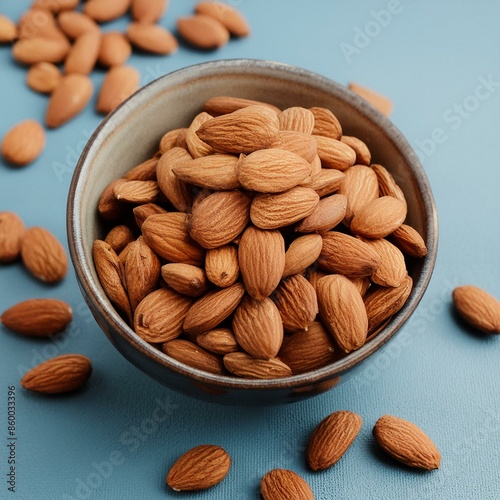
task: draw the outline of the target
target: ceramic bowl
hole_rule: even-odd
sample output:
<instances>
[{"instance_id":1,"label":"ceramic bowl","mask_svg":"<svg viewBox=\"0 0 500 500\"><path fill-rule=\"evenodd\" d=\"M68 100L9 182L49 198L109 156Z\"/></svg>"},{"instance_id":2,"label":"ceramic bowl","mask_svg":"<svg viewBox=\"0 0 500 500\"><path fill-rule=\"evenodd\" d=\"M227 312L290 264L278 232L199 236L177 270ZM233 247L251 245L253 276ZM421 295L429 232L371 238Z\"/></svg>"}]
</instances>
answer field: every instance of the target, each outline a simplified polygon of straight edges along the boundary
<instances>
[{"instance_id":1,"label":"ceramic bowl","mask_svg":"<svg viewBox=\"0 0 500 500\"><path fill-rule=\"evenodd\" d=\"M106 118L91 137L78 162L70 188L67 217L70 252L81 291L97 322L114 346L127 360L165 386L190 396L218 403L247 405L278 404L301 400L326 391L355 374L367 360L380 355L381 351L402 327L415 310L427 287L435 264L438 236L436 209L428 179L416 155L399 130L369 104L340 84L303 69L279 63L255 60L221 60L188 67L163 76L142 88ZM266 101L283 109L290 106L319 106L331 109L340 120L345 134L357 136L366 142L372 152L372 161L387 166L403 190L408 204L407 223L413 226L424 238L429 252L425 258L410 263L409 272L414 282L414 287L406 303L381 332L360 349L334 363L311 372L282 379L250 380L229 376L214 375L192 368L169 357L137 336L114 309L100 285L92 259L92 242L105 236L105 229L96 210L99 197L105 186L135 165L153 155L163 134L170 129L186 126L201 109L205 100L216 95L226 95Z\"/></svg>"}]
</instances>

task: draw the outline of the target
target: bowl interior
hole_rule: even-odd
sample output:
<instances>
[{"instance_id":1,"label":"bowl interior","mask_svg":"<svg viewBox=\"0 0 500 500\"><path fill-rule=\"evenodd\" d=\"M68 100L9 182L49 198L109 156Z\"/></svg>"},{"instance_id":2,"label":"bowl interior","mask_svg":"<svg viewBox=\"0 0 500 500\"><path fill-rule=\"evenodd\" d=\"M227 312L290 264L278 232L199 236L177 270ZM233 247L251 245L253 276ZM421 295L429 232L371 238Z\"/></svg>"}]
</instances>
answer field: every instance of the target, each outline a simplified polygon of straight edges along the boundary
<instances>
[{"instance_id":1,"label":"bowl interior","mask_svg":"<svg viewBox=\"0 0 500 500\"><path fill-rule=\"evenodd\" d=\"M99 311L104 321L135 349L151 360L179 373L227 387L251 388L256 387L275 388L324 380L348 369L367 357L387 342L409 317L425 291L434 265L437 247L437 223L434 202L428 181L416 155L399 131L386 119L360 98L339 84L313 73L287 65L265 61L245 60L227 60L197 65L169 74L144 87L106 118L91 138L78 163L71 186L68 204L68 231L71 254L80 285L92 309ZM96 210L100 195L106 185L123 175L129 169L153 155L163 134L172 129L187 126L201 109L206 99L218 95L226 95L266 101L279 107L300 106L306 107L319 106L331 109L341 122L345 134L357 136L366 142L372 153L372 161L388 168L404 192L408 203L407 223L411 225L423 236L428 248L428 257L413 263L409 271L414 281L414 288L406 304L381 333L359 350L332 365L309 373L280 380L261 381L245 380L203 373L175 361L142 340L131 330L116 312L101 288L92 260L92 241L104 237L106 229Z\"/></svg>"}]
</instances>

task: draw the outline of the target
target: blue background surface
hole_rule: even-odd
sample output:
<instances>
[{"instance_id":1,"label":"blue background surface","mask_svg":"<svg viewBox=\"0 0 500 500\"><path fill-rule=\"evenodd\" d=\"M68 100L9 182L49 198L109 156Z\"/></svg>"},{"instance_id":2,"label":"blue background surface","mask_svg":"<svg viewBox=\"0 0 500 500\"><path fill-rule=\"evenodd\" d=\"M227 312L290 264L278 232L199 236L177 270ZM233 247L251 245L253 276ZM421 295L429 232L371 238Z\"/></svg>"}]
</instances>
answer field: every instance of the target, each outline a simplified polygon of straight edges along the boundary
<instances>
[{"instance_id":1,"label":"blue background surface","mask_svg":"<svg viewBox=\"0 0 500 500\"><path fill-rule=\"evenodd\" d=\"M500 124L500 4L495 1L412 0L340 1L242 0L233 2L247 17L253 29L251 37L233 41L217 52L199 52L184 46L172 57L133 55L129 62L141 70L143 84L170 71L202 61L246 57L275 60L304 67L345 84L352 80L390 96L395 105L392 119L420 154L436 199L440 224L440 247L433 279L417 311L382 356L367 362L360 374L327 394L285 407L255 408L225 407L197 401L167 390L126 362L113 348L93 320L81 296L73 272L58 286L45 286L36 281L18 264L0 267L0 311L32 296L65 298L74 308L74 321L66 333L51 340L24 339L0 327L0 499L157 499L170 497L244 500L258 497L258 483L263 474L274 467L293 469L306 479L319 499L500 499L500 338L478 335L457 321L451 310L451 291L455 286L472 282L500 298ZM41 157L27 168L15 169L0 163L0 210L16 211L28 226L41 225L51 230L66 244L65 211L68 187L79 152L101 119L90 106L72 122L47 134L47 146ZM443 453L442 468L429 474L412 471L388 459L374 447L371 430L378 417L388 413L412 420L428 432ZM224 446L234 461L229 474L221 484L205 493L176 495L164 488L164 475L177 457L189 448L205 442ZM92 359L95 370L86 390L66 397L46 398L21 390L20 374L41 360L68 352L84 353ZM339 408L355 411L365 420L359 437L336 466L320 474L308 471L303 454L309 433L322 418ZM13 63L8 45L0 47L0 137L14 124L29 117L43 121L47 98L26 88L25 69ZM7 491L7 389L15 384L17 399L16 494ZM161 24L172 29L178 16L190 14L195 1L174 0ZM29 1L1 0L0 11L17 19ZM480 101L472 97L484 80L492 82ZM393 9L390 19L375 21L378 11ZM106 25L103 29L125 28L125 19ZM97 89L102 81L103 71L91 75Z\"/></svg>"}]
</instances>

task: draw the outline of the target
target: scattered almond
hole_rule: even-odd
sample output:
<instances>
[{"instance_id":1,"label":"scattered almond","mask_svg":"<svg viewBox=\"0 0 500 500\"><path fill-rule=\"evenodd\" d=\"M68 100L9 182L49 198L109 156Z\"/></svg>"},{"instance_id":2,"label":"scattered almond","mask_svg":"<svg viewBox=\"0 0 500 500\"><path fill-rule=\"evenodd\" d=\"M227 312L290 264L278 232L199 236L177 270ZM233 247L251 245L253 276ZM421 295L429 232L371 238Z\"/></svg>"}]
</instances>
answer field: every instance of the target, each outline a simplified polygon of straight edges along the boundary
<instances>
[{"instance_id":1,"label":"scattered almond","mask_svg":"<svg viewBox=\"0 0 500 500\"><path fill-rule=\"evenodd\" d=\"M207 50L219 48L226 44L229 40L230 34L227 28L220 21L213 17L203 14L196 14L191 16L178 18L176 22L176 27L179 34L185 41L194 46L201 49Z\"/></svg>"},{"instance_id":2,"label":"scattered almond","mask_svg":"<svg viewBox=\"0 0 500 500\"><path fill-rule=\"evenodd\" d=\"M15 40L17 36L17 28L15 23L5 15L0 15L0 43L9 43Z\"/></svg>"},{"instance_id":3,"label":"scattered almond","mask_svg":"<svg viewBox=\"0 0 500 500\"><path fill-rule=\"evenodd\" d=\"M65 11L60 13L57 19L60 28L68 38L75 39L87 32L92 31L99 31L100 29L94 20L82 12L69 10L71 11Z\"/></svg>"},{"instance_id":4,"label":"scattered almond","mask_svg":"<svg viewBox=\"0 0 500 500\"><path fill-rule=\"evenodd\" d=\"M136 47L142 50L156 54L173 54L178 48L178 43L176 39L169 30L163 27L155 24L150 24L143 22L133 22L128 27L126 33L129 41Z\"/></svg>"},{"instance_id":5,"label":"scattered almond","mask_svg":"<svg viewBox=\"0 0 500 500\"><path fill-rule=\"evenodd\" d=\"M65 59L64 72L67 74L76 73L86 75L91 73L97 61L100 49L102 37L100 31L92 30L83 34L76 39Z\"/></svg>"},{"instance_id":6,"label":"scattered almond","mask_svg":"<svg viewBox=\"0 0 500 500\"><path fill-rule=\"evenodd\" d=\"M130 66L113 66L107 73L101 87L97 100L96 108L99 113L107 114L113 110L139 88L139 84L140 76L138 71L134 68Z\"/></svg>"},{"instance_id":7,"label":"scattered almond","mask_svg":"<svg viewBox=\"0 0 500 500\"><path fill-rule=\"evenodd\" d=\"M51 94L60 83L62 76L60 70L54 64L46 62L41 62L31 66L27 74L27 84L31 89L41 93Z\"/></svg>"},{"instance_id":8,"label":"scattered almond","mask_svg":"<svg viewBox=\"0 0 500 500\"><path fill-rule=\"evenodd\" d=\"M168 5L168 0L131 0L131 10L133 18L140 22L151 23L157 22L166 12Z\"/></svg>"},{"instance_id":9,"label":"scattered almond","mask_svg":"<svg viewBox=\"0 0 500 500\"><path fill-rule=\"evenodd\" d=\"M20 255L22 243L26 229L23 221L15 212L0 212L0 263L4 263L11 262L17 259Z\"/></svg>"},{"instance_id":10,"label":"scattered almond","mask_svg":"<svg viewBox=\"0 0 500 500\"><path fill-rule=\"evenodd\" d=\"M53 38L39 36L39 37L20 39L13 45L12 54L15 60L26 65L30 65L41 62L59 63L63 61L69 50L69 43Z\"/></svg>"},{"instance_id":11,"label":"scattered almond","mask_svg":"<svg viewBox=\"0 0 500 500\"><path fill-rule=\"evenodd\" d=\"M129 8L132 0L88 0L84 5L83 12L88 16L98 22L108 22L118 18L125 14Z\"/></svg>"},{"instance_id":12,"label":"scattered almond","mask_svg":"<svg viewBox=\"0 0 500 500\"><path fill-rule=\"evenodd\" d=\"M4 159L11 164L18 166L24 166L34 161L41 153L45 147L45 132L43 128L37 121L30 119L21 122L10 129L3 138L1 146L1 152Z\"/></svg>"},{"instance_id":13,"label":"scattered almond","mask_svg":"<svg viewBox=\"0 0 500 500\"><path fill-rule=\"evenodd\" d=\"M348 86L349 89L367 101L375 108L384 115L388 116L392 113L393 106L392 102L384 96L364 86L362 86L354 82L350 82Z\"/></svg>"},{"instance_id":14,"label":"scattered almond","mask_svg":"<svg viewBox=\"0 0 500 500\"><path fill-rule=\"evenodd\" d=\"M264 500L314 500L314 496L311 489L304 479L296 473L290 470L284 469L273 469L264 475L260 484L260 491Z\"/></svg>"},{"instance_id":15,"label":"scattered almond","mask_svg":"<svg viewBox=\"0 0 500 500\"><path fill-rule=\"evenodd\" d=\"M246 20L240 12L232 6L220 1L203 1L196 4L195 9L195 13L206 15L212 17L222 23L233 36L244 37L250 35L250 28Z\"/></svg>"},{"instance_id":16,"label":"scattered almond","mask_svg":"<svg viewBox=\"0 0 500 500\"><path fill-rule=\"evenodd\" d=\"M107 67L120 66L124 65L129 58L132 52L131 46L126 37L121 32L108 32L102 35L100 48L98 56L98 62L103 66Z\"/></svg>"}]
</instances>

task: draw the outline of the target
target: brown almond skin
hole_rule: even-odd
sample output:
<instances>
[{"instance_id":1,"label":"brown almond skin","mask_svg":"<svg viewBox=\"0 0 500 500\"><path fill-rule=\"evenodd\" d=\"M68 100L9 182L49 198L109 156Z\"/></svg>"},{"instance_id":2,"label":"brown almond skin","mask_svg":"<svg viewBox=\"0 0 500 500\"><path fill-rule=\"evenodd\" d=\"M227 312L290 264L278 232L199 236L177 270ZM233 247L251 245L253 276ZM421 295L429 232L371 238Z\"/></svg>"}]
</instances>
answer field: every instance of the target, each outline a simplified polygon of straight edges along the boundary
<instances>
[{"instance_id":1,"label":"brown almond skin","mask_svg":"<svg viewBox=\"0 0 500 500\"><path fill-rule=\"evenodd\" d=\"M60 13L57 19L59 26L69 39L75 39L87 32L92 30L99 31L100 29L93 19L88 16L87 15L77 11L65 11Z\"/></svg>"},{"instance_id":2,"label":"brown almond skin","mask_svg":"<svg viewBox=\"0 0 500 500\"><path fill-rule=\"evenodd\" d=\"M211 1L197 2L195 9L195 13L207 15L214 18L223 24L232 35L240 37L244 37L250 35L250 28L244 16L235 8L223 2Z\"/></svg>"},{"instance_id":3,"label":"brown almond skin","mask_svg":"<svg viewBox=\"0 0 500 500\"><path fill-rule=\"evenodd\" d=\"M400 250L394 245L384 238L378 239L364 239L369 246L376 251L380 258L380 264L376 271L370 278L373 283L388 287L398 287L403 281L407 275L407 271L404 256Z\"/></svg>"},{"instance_id":4,"label":"brown almond skin","mask_svg":"<svg viewBox=\"0 0 500 500\"><path fill-rule=\"evenodd\" d=\"M267 107L275 112L275 113L280 114L281 110L273 105L265 102L242 98L229 96L216 96L208 99L204 104L203 111L213 116L213 117L227 114L246 107L256 105Z\"/></svg>"},{"instance_id":5,"label":"brown almond skin","mask_svg":"<svg viewBox=\"0 0 500 500\"><path fill-rule=\"evenodd\" d=\"M11 42L15 40L17 36L17 28L15 23L10 19L6 16L0 14L0 43L7 43Z\"/></svg>"},{"instance_id":6,"label":"brown almond skin","mask_svg":"<svg viewBox=\"0 0 500 500\"><path fill-rule=\"evenodd\" d=\"M122 176L128 180L151 180L156 181L156 170L159 158L152 157L144 161L133 167Z\"/></svg>"},{"instance_id":7,"label":"brown almond skin","mask_svg":"<svg viewBox=\"0 0 500 500\"><path fill-rule=\"evenodd\" d=\"M231 459L229 455L222 447L213 445L199 445L189 450L179 457L170 469L167 475L166 480L167 485L176 491L191 491L202 490L210 488L221 482L226 476L231 466Z\"/></svg>"},{"instance_id":8,"label":"brown almond skin","mask_svg":"<svg viewBox=\"0 0 500 500\"><path fill-rule=\"evenodd\" d=\"M0 263L6 263L14 261L19 257L23 239L26 229L23 221L15 212L0 212Z\"/></svg>"},{"instance_id":9,"label":"brown almond skin","mask_svg":"<svg viewBox=\"0 0 500 500\"><path fill-rule=\"evenodd\" d=\"M280 130L276 136L272 144L272 147L290 151L300 156L310 163L317 157L317 141L315 137L301 132L293 131L286 131Z\"/></svg>"},{"instance_id":10,"label":"brown almond skin","mask_svg":"<svg viewBox=\"0 0 500 500\"><path fill-rule=\"evenodd\" d=\"M285 254L285 265L282 278L302 273L311 265L316 261L320 254L322 249L323 241L320 235L311 234L311 235L300 236L293 241L288 248Z\"/></svg>"},{"instance_id":11,"label":"brown almond skin","mask_svg":"<svg viewBox=\"0 0 500 500\"><path fill-rule=\"evenodd\" d=\"M171 32L159 25L140 22L133 22L128 27L126 32L128 40L136 47L150 53L164 55L174 53L178 48L178 42Z\"/></svg>"},{"instance_id":12,"label":"brown almond skin","mask_svg":"<svg viewBox=\"0 0 500 500\"><path fill-rule=\"evenodd\" d=\"M342 194L334 194L320 200L312 213L301 221L295 229L295 231L303 233L316 233L323 234L331 230L343 220L346 214L348 204L347 197Z\"/></svg>"},{"instance_id":13,"label":"brown almond skin","mask_svg":"<svg viewBox=\"0 0 500 500\"><path fill-rule=\"evenodd\" d=\"M380 112L386 116L388 116L392 113L393 106L392 102L384 96L364 86L362 86L355 82L349 82L348 86L349 90L354 92L367 101Z\"/></svg>"},{"instance_id":14,"label":"brown almond skin","mask_svg":"<svg viewBox=\"0 0 500 500\"><path fill-rule=\"evenodd\" d=\"M77 354L68 354L53 358L41 363L33 368L24 375L21 380L21 385L26 389L45 394L59 394L74 391L84 386L91 375L92 367L90 359L85 356Z\"/></svg>"},{"instance_id":15,"label":"brown almond skin","mask_svg":"<svg viewBox=\"0 0 500 500\"><path fill-rule=\"evenodd\" d=\"M362 426L362 418L358 415L349 411L336 411L328 416L317 425L312 434L309 440L306 453L308 463L311 469L315 471L328 469L340 460L357 436Z\"/></svg>"},{"instance_id":16,"label":"brown almond skin","mask_svg":"<svg viewBox=\"0 0 500 500\"><path fill-rule=\"evenodd\" d=\"M190 341L183 339L174 339L162 344L161 348L164 353L178 361L196 369L210 373L221 375L224 370L221 357L207 351L198 345Z\"/></svg>"},{"instance_id":17,"label":"brown almond skin","mask_svg":"<svg viewBox=\"0 0 500 500\"><path fill-rule=\"evenodd\" d=\"M209 50L220 48L229 41L230 34L227 28L218 20L210 16L202 14L196 14L191 16L178 18L176 24L177 31L182 38L190 44L200 49Z\"/></svg>"},{"instance_id":18,"label":"brown almond skin","mask_svg":"<svg viewBox=\"0 0 500 500\"><path fill-rule=\"evenodd\" d=\"M101 44L101 33L98 31L89 31L76 39L71 48L65 60L64 71L66 74L75 73L87 75L91 73L97 61Z\"/></svg>"},{"instance_id":19,"label":"brown almond skin","mask_svg":"<svg viewBox=\"0 0 500 500\"><path fill-rule=\"evenodd\" d=\"M66 302L57 299L43 298L38 299L29 299L19 303L11 307L2 313L0 317L0 322L9 329L23 335L38 337L46 337L59 332L63 331L72 319L72 309Z\"/></svg>"},{"instance_id":20,"label":"brown almond skin","mask_svg":"<svg viewBox=\"0 0 500 500\"><path fill-rule=\"evenodd\" d=\"M41 62L59 63L63 61L69 50L69 43L56 39L41 36L39 37L18 40L14 45L12 50L12 54L15 60L23 64L30 65Z\"/></svg>"},{"instance_id":21,"label":"brown almond skin","mask_svg":"<svg viewBox=\"0 0 500 500\"><path fill-rule=\"evenodd\" d=\"M239 276L238 249L233 245L224 245L224 246L213 249L207 251L205 259L205 271L208 279L216 286L223 288L233 285L237 280Z\"/></svg>"},{"instance_id":22,"label":"brown almond skin","mask_svg":"<svg viewBox=\"0 0 500 500\"><path fill-rule=\"evenodd\" d=\"M381 165L377 164L373 164L369 166L375 173L377 177L378 181L379 189L379 196L391 196L397 198L405 204L407 204L404 194L402 190L397 184L394 179L392 175L386 168Z\"/></svg>"},{"instance_id":23,"label":"brown almond skin","mask_svg":"<svg viewBox=\"0 0 500 500\"><path fill-rule=\"evenodd\" d=\"M296 473L290 470L282 469L273 469L264 475L260 484L260 491L264 500L314 500L314 496L311 489L304 479Z\"/></svg>"},{"instance_id":24,"label":"brown almond skin","mask_svg":"<svg viewBox=\"0 0 500 500\"><path fill-rule=\"evenodd\" d=\"M102 35L100 50L98 56L98 61L100 65L107 67L119 66L124 65L129 58L132 52L132 48L126 37L121 32L109 32Z\"/></svg>"},{"instance_id":25,"label":"brown almond skin","mask_svg":"<svg viewBox=\"0 0 500 500\"><path fill-rule=\"evenodd\" d=\"M352 136L343 135L340 139L341 141L351 147L355 151L356 155L356 159L355 164L364 165L368 166L371 162L371 154L369 149L363 141L356 137Z\"/></svg>"},{"instance_id":26,"label":"brown almond skin","mask_svg":"<svg viewBox=\"0 0 500 500\"><path fill-rule=\"evenodd\" d=\"M126 225L119 225L113 227L106 236L104 241L110 245L118 255L127 245L135 240L134 235L131 229Z\"/></svg>"},{"instance_id":27,"label":"brown almond skin","mask_svg":"<svg viewBox=\"0 0 500 500\"><path fill-rule=\"evenodd\" d=\"M84 3L83 12L88 16L98 22L107 22L118 18L124 15L130 7L131 0L90 0Z\"/></svg>"},{"instance_id":28,"label":"brown almond skin","mask_svg":"<svg viewBox=\"0 0 500 500\"><path fill-rule=\"evenodd\" d=\"M168 7L168 0L132 0L131 5L132 17L138 21L149 23L157 22L165 13Z\"/></svg>"},{"instance_id":29,"label":"brown almond skin","mask_svg":"<svg viewBox=\"0 0 500 500\"><path fill-rule=\"evenodd\" d=\"M314 126L312 134L326 137L337 140L340 140L342 135L342 130L340 122L334 114L328 109L320 107L313 107L309 109L314 116Z\"/></svg>"},{"instance_id":30,"label":"brown almond skin","mask_svg":"<svg viewBox=\"0 0 500 500\"><path fill-rule=\"evenodd\" d=\"M173 289L179 293L192 297L198 297L204 294L209 288L209 284L205 273L203 269L192 265L180 263L169 263L162 266L161 270L161 274L165 282Z\"/></svg>"},{"instance_id":31,"label":"brown almond skin","mask_svg":"<svg viewBox=\"0 0 500 500\"><path fill-rule=\"evenodd\" d=\"M425 242L420 234L412 227L406 224L401 224L390 236L391 240L403 253L412 257L419 258L425 257L427 254L427 248Z\"/></svg>"},{"instance_id":32,"label":"brown almond skin","mask_svg":"<svg viewBox=\"0 0 500 500\"><path fill-rule=\"evenodd\" d=\"M139 84L140 76L138 70L130 66L117 66L111 68L107 73L102 84L97 100L96 108L99 113L106 114L113 110L139 88Z\"/></svg>"},{"instance_id":33,"label":"brown almond skin","mask_svg":"<svg viewBox=\"0 0 500 500\"><path fill-rule=\"evenodd\" d=\"M56 65L46 62L41 62L31 66L27 73L26 78L27 85L33 90L41 93L50 94L60 83L62 76L60 71Z\"/></svg>"},{"instance_id":34,"label":"brown almond skin","mask_svg":"<svg viewBox=\"0 0 500 500\"><path fill-rule=\"evenodd\" d=\"M205 349L213 353L221 355L239 351L240 349L233 332L230 328L217 328L196 336L196 343Z\"/></svg>"},{"instance_id":35,"label":"brown almond skin","mask_svg":"<svg viewBox=\"0 0 500 500\"><path fill-rule=\"evenodd\" d=\"M40 227L30 227L24 235L21 251L22 260L25 266L34 277L51 284L59 282L66 276L68 269L68 261L65 249L59 241L51 232L44 228Z\"/></svg>"},{"instance_id":36,"label":"brown almond skin","mask_svg":"<svg viewBox=\"0 0 500 500\"><path fill-rule=\"evenodd\" d=\"M256 379L270 379L287 377L292 375L291 369L283 362L277 358L264 360L255 358L248 354L243 352L234 352L225 355L223 359L224 365L228 371L235 375L245 378Z\"/></svg>"},{"instance_id":37,"label":"brown almond skin","mask_svg":"<svg viewBox=\"0 0 500 500\"><path fill-rule=\"evenodd\" d=\"M453 302L456 309L462 318L468 323L476 329L486 333L495 334L500 334L500 301L484 290L476 286L470 285L465 285L454 288L452 295Z\"/></svg>"},{"instance_id":38,"label":"brown almond skin","mask_svg":"<svg viewBox=\"0 0 500 500\"><path fill-rule=\"evenodd\" d=\"M160 190L156 181L131 180L116 186L114 189L114 193L117 200L135 204L144 204L159 201L160 195Z\"/></svg>"},{"instance_id":39,"label":"brown almond skin","mask_svg":"<svg viewBox=\"0 0 500 500\"><path fill-rule=\"evenodd\" d=\"M279 114L280 130L286 130L300 132L311 135L314 127L314 116L312 112L305 108L296 106L294 107L290 107L284 110Z\"/></svg>"},{"instance_id":40,"label":"brown almond skin","mask_svg":"<svg viewBox=\"0 0 500 500\"><path fill-rule=\"evenodd\" d=\"M144 222L150 215L163 214L168 213L165 209L154 203L146 203L133 208L132 212L134 216L135 221L139 229L141 229Z\"/></svg>"},{"instance_id":41,"label":"brown almond skin","mask_svg":"<svg viewBox=\"0 0 500 500\"><path fill-rule=\"evenodd\" d=\"M438 449L426 433L425 433L416 425L406 420L390 415L384 415L378 419L373 429L373 435L378 445L392 457L410 467L418 468L426 470L432 470L440 468L441 455Z\"/></svg>"},{"instance_id":42,"label":"brown almond skin","mask_svg":"<svg viewBox=\"0 0 500 500\"><path fill-rule=\"evenodd\" d=\"M356 158L356 153L350 146L338 140L319 135L315 135L317 143L317 153L321 160L322 166L326 168L332 168L343 171L354 165Z\"/></svg>"},{"instance_id":43,"label":"brown almond skin","mask_svg":"<svg viewBox=\"0 0 500 500\"><path fill-rule=\"evenodd\" d=\"M197 132L205 122L212 120L213 117L209 114L205 112L201 112L195 116L188 128L185 139L188 151L192 156L194 158L204 157L214 152L212 146L207 143L198 136ZM227 151L218 151L224 153Z\"/></svg>"},{"instance_id":44,"label":"brown almond skin","mask_svg":"<svg viewBox=\"0 0 500 500\"><path fill-rule=\"evenodd\" d=\"M116 179L106 186L101 194L97 208L100 216L104 219L110 221L115 221L121 218L124 212L126 204L116 199L114 192L115 187L128 181L125 179Z\"/></svg>"},{"instance_id":45,"label":"brown almond skin","mask_svg":"<svg viewBox=\"0 0 500 500\"><path fill-rule=\"evenodd\" d=\"M319 175L307 186L316 191L320 197L326 196L335 193L339 188L345 178L345 174L339 170L333 169L321 168Z\"/></svg>"},{"instance_id":46,"label":"brown almond skin","mask_svg":"<svg viewBox=\"0 0 500 500\"><path fill-rule=\"evenodd\" d=\"M279 231L275 230L264 230L249 226L245 231L241 237L238 250L238 256L241 275L247 291L250 296L257 300L262 300L270 295L277 287L283 274L285 263L285 246L283 237Z\"/></svg>"},{"instance_id":47,"label":"brown almond skin","mask_svg":"<svg viewBox=\"0 0 500 500\"><path fill-rule=\"evenodd\" d=\"M1 154L6 161L16 166L24 166L32 162L37 159L45 148L46 138L44 129L37 121L30 119L21 122L12 127L5 135L2 141L1 148Z\"/></svg>"}]
</instances>

